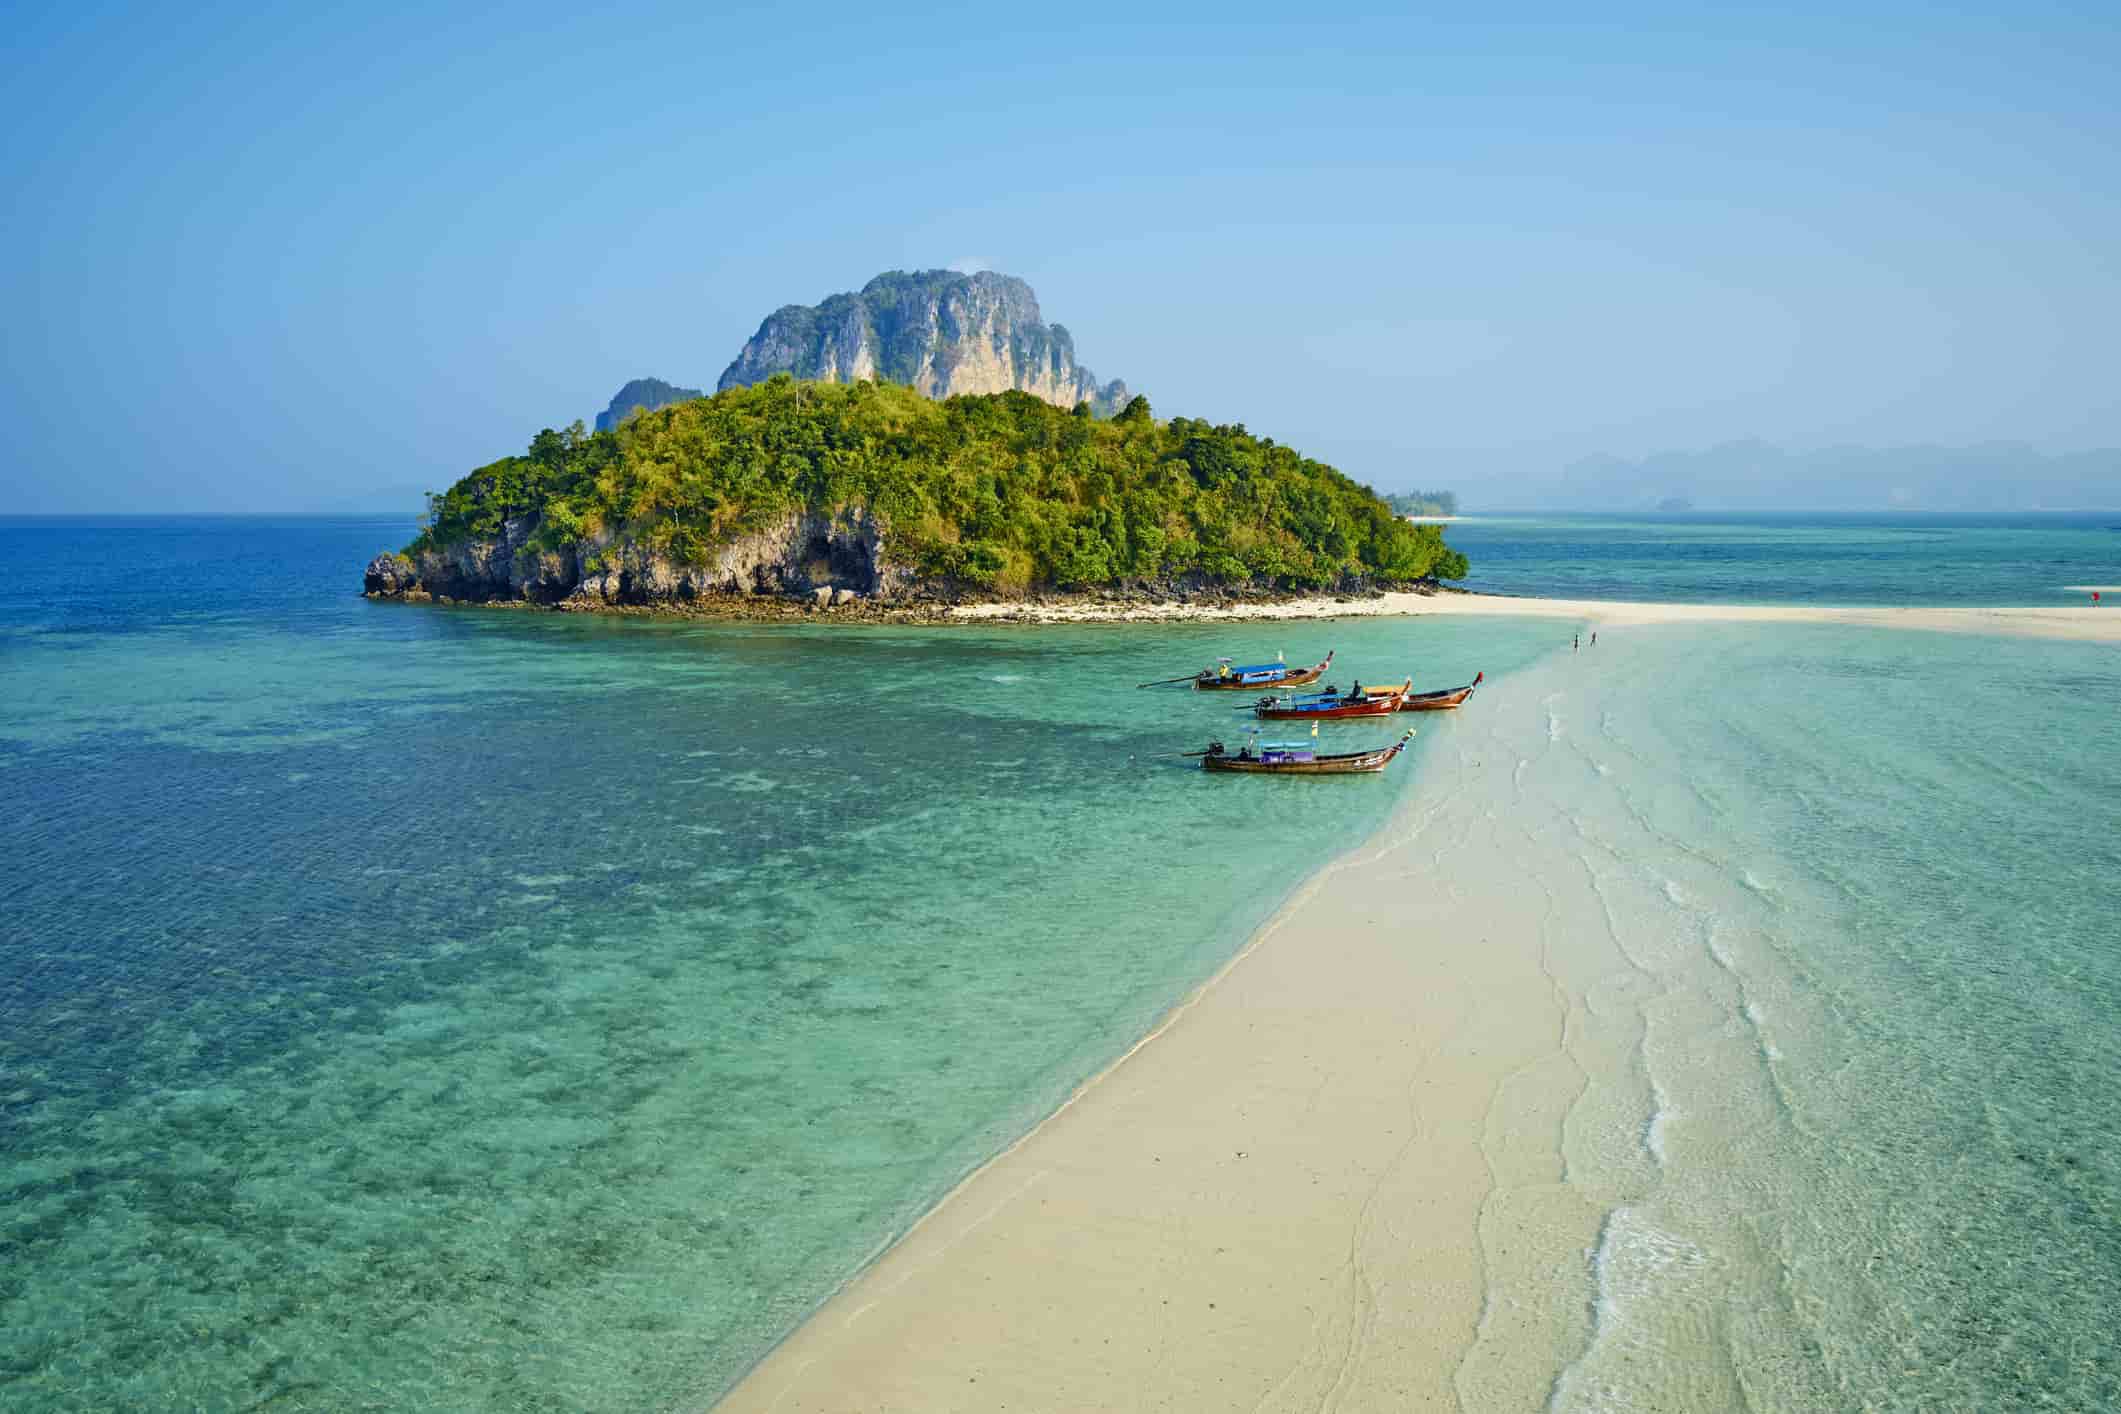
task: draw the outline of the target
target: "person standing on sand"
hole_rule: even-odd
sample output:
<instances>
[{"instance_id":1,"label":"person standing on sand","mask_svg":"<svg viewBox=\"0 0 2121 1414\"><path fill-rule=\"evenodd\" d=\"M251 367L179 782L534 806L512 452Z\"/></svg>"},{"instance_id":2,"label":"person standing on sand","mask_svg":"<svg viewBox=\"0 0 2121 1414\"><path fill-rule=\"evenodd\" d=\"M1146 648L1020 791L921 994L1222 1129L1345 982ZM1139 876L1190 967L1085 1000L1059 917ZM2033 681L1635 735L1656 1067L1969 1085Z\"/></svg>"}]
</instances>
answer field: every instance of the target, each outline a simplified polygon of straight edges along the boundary
<instances>
[{"instance_id":1,"label":"person standing on sand","mask_svg":"<svg viewBox=\"0 0 2121 1414\"><path fill-rule=\"evenodd\" d=\"M1590 637L1590 645L1595 646L1597 639L1597 633L1593 631Z\"/></svg>"},{"instance_id":2,"label":"person standing on sand","mask_svg":"<svg viewBox=\"0 0 2121 1414\"><path fill-rule=\"evenodd\" d=\"M1572 638L1572 652L1580 651L1581 645L1581 635L1580 633Z\"/></svg>"}]
</instances>

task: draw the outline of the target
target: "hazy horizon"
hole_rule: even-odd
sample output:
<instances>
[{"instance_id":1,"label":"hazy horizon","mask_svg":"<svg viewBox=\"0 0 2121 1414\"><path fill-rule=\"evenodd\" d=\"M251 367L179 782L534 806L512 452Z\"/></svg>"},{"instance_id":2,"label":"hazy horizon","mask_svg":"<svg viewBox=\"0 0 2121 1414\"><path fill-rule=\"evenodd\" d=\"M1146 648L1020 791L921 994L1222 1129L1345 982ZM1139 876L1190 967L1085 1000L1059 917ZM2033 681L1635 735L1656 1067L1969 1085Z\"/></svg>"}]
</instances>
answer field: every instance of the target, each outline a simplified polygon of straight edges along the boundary
<instances>
[{"instance_id":1,"label":"hazy horizon","mask_svg":"<svg viewBox=\"0 0 2121 1414\"><path fill-rule=\"evenodd\" d=\"M2121 194L2105 177L2121 127L2111 85L2121 28L2064 5L1978 16L1900 5L1744 14L1673 7L1319 18L1225 8L1149 13L1100 30L970 8L909 20L855 7L806 13L523 9L502 24L460 9L262 15L235 7L74 9L40 5L18 14L8 122L3 408L17 436L0 485L0 512L308 510L414 486L434 489L598 408L634 376L706 388L771 309L858 287L881 270L981 266L1024 277L1090 368L1147 393L1157 413L1242 423L1386 491L1448 485L1474 508L1590 491L1587 458L1632 488L1657 480L1726 446L1963 453L2008 442L2040 462L2115 456L2121 419L2105 367L2121 311ZM1979 470L2000 486L2039 467Z\"/></svg>"}]
</instances>

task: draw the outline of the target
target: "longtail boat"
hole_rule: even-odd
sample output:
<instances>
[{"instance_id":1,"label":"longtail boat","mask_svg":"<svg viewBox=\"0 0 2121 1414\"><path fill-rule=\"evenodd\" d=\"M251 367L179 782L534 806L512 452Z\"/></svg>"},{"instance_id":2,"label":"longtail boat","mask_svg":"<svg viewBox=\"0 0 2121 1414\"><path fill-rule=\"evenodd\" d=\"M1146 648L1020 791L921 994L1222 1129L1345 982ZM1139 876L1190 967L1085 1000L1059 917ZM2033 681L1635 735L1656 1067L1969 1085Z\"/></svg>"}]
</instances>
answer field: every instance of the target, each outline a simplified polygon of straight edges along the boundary
<instances>
[{"instance_id":1,"label":"longtail boat","mask_svg":"<svg viewBox=\"0 0 2121 1414\"><path fill-rule=\"evenodd\" d=\"M1325 659L1310 668L1291 668L1282 661L1237 667L1227 658L1219 659L1215 665L1193 675L1137 685L1143 687L1188 683L1197 690L1234 690L1302 686L1316 682L1330 668L1334 655L1330 650Z\"/></svg>"},{"instance_id":2,"label":"longtail boat","mask_svg":"<svg viewBox=\"0 0 2121 1414\"><path fill-rule=\"evenodd\" d=\"M1462 706L1484 679L1484 672L1480 672L1472 682L1458 688L1406 694L1400 700L1398 710L1404 712L1417 712L1454 710Z\"/></svg>"},{"instance_id":3,"label":"longtail boat","mask_svg":"<svg viewBox=\"0 0 2121 1414\"><path fill-rule=\"evenodd\" d=\"M1408 712L1454 710L1462 706L1484 679L1484 672L1480 672L1472 682L1461 687L1419 693L1403 692L1398 688L1366 688L1365 694L1371 696L1397 695L1400 699L1397 711Z\"/></svg>"},{"instance_id":4,"label":"longtail boat","mask_svg":"<svg viewBox=\"0 0 2121 1414\"><path fill-rule=\"evenodd\" d=\"M1263 720L1331 720L1388 715L1397 710L1401 700L1411 689L1411 677L1402 686L1378 692L1371 691L1266 697L1259 700L1252 709L1255 716Z\"/></svg>"},{"instance_id":5,"label":"longtail boat","mask_svg":"<svg viewBox=\"0 0 2121 1414\"><path fill-rule=\"evenodd\" d=\"M1256 754L1248 743L1235 754L1229 753L1220 741L1213 741L1201 758L1204 770L1224 772L1303 775L1331 775L1381 772L1404 748L1415 732L1410 728L1396 742L1359 752L1320 754L1314 742L1280 743L1260 743Z\"/></svg>"}]
</instances>

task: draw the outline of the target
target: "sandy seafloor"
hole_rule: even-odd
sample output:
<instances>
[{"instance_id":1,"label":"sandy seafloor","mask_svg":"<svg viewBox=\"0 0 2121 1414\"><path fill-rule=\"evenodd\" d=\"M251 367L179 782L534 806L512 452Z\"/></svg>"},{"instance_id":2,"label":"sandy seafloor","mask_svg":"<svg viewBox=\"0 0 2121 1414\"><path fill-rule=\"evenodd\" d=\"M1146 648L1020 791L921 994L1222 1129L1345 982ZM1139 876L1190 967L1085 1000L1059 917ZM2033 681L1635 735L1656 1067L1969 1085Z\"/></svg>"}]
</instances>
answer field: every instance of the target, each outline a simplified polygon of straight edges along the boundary
<instances>
[{"instance_id":1,"label":"sandy seafloor","mask_svg":"<svg viewBox=\"0 0 2121 1414\"><path fill-rule=\"evenodd\" d=\"M1883 963L1853 953L1846 978L1808 940L1869 936L1857 903L1816 886L1833 863L1778 858L1725 813L1748 770L1774 788L1777 752L1802 751L1803 717L1759 729L1760 759L1730 773L1696 768L1743 740L1743 711L1710 710L1731 743L1677 736L1684 720L1653 711L1662 693L1714 690L1704 663L1766 635L1799 636L1734 670L1772 685L1791 662L1831 662L1837 633L1866 634L1867 663L1954 641L1969 665L2013 654L2050 655L2009 671L2068 670L2059 653L2095 654L2110 674L2121 614L2100 609L1760 609L1447 597L1377 604L1378 611L1555 615L1602 636L1489 684L1464 713L1418 718L1427 738L1414 790L1381 832L1314 878L1230 964L1127 1055L959 1189L797 1330L723 1401L726 1410L2090 1408L2121 1385L2093 1327L2115 1313L2097 1275L2117 1232L2109 1193L2081 1194L2051 1220L1984 1187L1978 1208L1937 1218L1986 1179L1979 1170L1937 1175L1957 1106L1908 1081L1937 1117L1887 1108L1902 1074L1929 1054L1885 1056L1898 1033L1864 1031L1864 1007L1888 1008L1920 961L1892 953ZM2053 1282L2049 1313L1985 1334L1951 1327L1982 1319L1983 1297L1960 1283L1986 1242L2010 1243L2017 1223L2062 1267L2022 1280ZM1993 1159L2029 1161L2011 1121L1990 1119ZM2006 1326L2039 1288L1987 1304ZM2009 1068L2016 1049L1939 1063ZM1907 776L1947 770L1909 746ZM2030 1117L2025 1133L2089 1120ZM1990 636L1944 640L1889 627ZM1986 1102L2007 1113L2020 1097L2000 1091Z\"/></svg>"}]
</instances>

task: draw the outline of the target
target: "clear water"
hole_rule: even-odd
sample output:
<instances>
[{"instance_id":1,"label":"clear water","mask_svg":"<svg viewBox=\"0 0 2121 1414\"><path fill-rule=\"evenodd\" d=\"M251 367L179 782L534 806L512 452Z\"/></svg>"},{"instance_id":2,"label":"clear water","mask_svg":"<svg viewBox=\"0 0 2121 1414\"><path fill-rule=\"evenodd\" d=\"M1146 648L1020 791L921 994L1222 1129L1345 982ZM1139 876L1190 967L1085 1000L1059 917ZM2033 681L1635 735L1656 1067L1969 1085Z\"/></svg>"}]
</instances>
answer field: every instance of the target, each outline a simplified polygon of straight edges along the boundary
<instances>
[{"instance_id":1,"label":"clear water","mask_svg":"<svg viewBox=\"0 0 2121 1414\"><path fill-rule=\"evenodd\" d=\"M1729 513L1668 515L1520 514L1476 515L1448 526L1448 540L1468 554L1473 570L1465 585L1482 591L1547 597L1679 602L2028 606L2088 603L2088 596L2069 585L2121 585L2121 512L2033 514Z\"/></svg>"},{"instance_id":2,"label":"clear water","mask_svg":"<svg viewBox=\"0 0 2121 1414\"><path fill-rule=\"evenodd\" d=\"M1779 1212L1748 1214L1798 1294L1797 1311L1818 1340L1822 1388L1881 1407L2121 1408L2121 1233L2121 1027L2121 718L2086 706L2121 699L2121 651L2112 646L1809 630L1753 642L1726 630L1697 641L1669 702L1643 712L1647 733L1704 744L1691 778L1712 838L1729 841L1730 856L1704 856L1763 901L1756 934L1726 940L1756 1034L1789 1114L1770 1150L1787 1199ZM1675 1207L1707 1202L1716 1184L1709 1164L1673 1184ZM1614 723L1615 742L1640 752L1651 742ZM1709 680L1744 712L1713 707Z\"/></svg>"},{"instance_id":3,"label":"clear water","mask_svg":"<svg viewBox=\"0 0 2121 1414\"><path fill-rule=\"evenodd\" d=\"M1512 677L1451 751L1465 787L1430 829L1510 831L1512 867L1555 890L1554 968L1583 987L1563 1042L1584 1063L1563 1127L1563 1184L1602 1216L1594 1245L1490 1290L1489 1308L1550 1313L1553 1409L2112 1409L2121 1405L2121 1022L2121 720L2102 705L2121 699L2121 648L1821 626L1623 628ZM1496 1388L1522 1351L1469 1355L1464 1387ZM1511 762L1508 773L1462 769L1473 758Z\"/></svg>"},{"instance_id":4,"label":"clear water","mask_svg":"<svg viewBox=\"0 0 2121 1414\"><path fill-rule=\"evenodd\" d=\"M0 1407L56 1409L652 1408L707 1399L912 1217L1129 1043L1222 960L1304 875L1379 825L1416 774L1308 783L1209 778L1177 756L1240 722L1221 696L1132 689L1222 654L1313 658L1332 647L1349 670L1446 684L1517 669L1560 640L1563 626L1380 622L1212 630L752 628L369 604L355 594L360 564L410 531L389 519L0 522L10 579L0 590L0 902ZM1351 723L1325 732L1352 745L1384 733Z\"/></svg>"},{"instance_id":5,"label":"clear water","mask_svg":"<svg viewBox=\"0 0 2121 1414\"><path fill-rule=\"evenodd\" d=\"M1556 928L1627 960L1589 990L1584 1036L1626 1042L1563 1127L1566 1179L1605 1215L1591 1246L1489 1296L1491 1308L1555 1312L1541 1385L1554 1408L2093 1409L2121 1407L2121 1011L2121 653L2115 647L1803 626L1628 629L1555 656L1573 625L1482 621L938 631L723 627L367 604L351 593L360 563L409 531L394 520L0 522L0 782L0 1407L641 1409L701 1404L968 1168L1018 1133L1224 959L1297 880L1453 771L1423 829L1508 832L1482 867L1585 883L1592 901ZM2018 585L2118 582L2108 531L2051 518L1924 533L1839 519L1796 522L1469 521L1451 532L1493 588L1593 596L1827 601L2048 602ZM1219 698L1131 689L1220 653L1325 650L1364 675L1491 679L1472 711L1427 727L1412 768L1372 781L1210 780L1172 756L1239 721ZM1523 1350L1468 1356L1465 1389Z\"/></svg>"}]
</instances>

